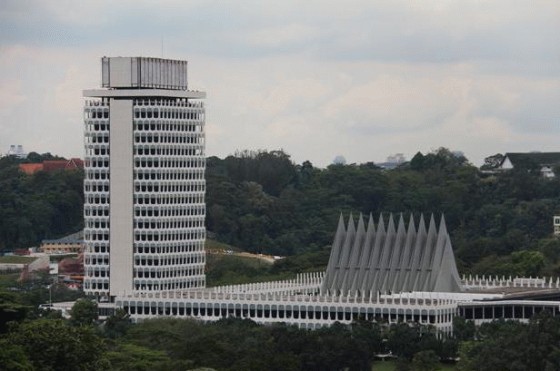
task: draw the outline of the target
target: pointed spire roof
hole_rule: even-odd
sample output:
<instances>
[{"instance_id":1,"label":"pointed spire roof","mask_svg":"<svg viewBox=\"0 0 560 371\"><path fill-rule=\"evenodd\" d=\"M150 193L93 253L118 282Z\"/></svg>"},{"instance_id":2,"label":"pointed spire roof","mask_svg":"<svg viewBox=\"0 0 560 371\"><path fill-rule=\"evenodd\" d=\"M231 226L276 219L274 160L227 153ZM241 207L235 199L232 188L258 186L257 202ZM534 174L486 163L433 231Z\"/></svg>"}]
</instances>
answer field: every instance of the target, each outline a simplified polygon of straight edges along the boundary
<instances>
[{"instance_id":1,"label":"pointed spire roof","mask_svg":"<svg viewBox=\"0 0 560 371\"><path fill-rule=\"evenodd\" d=\"M382 214L376 227L371 213L366 227L361 213L356 224L351 214L346 228L341 214L333 243L330 258L321 288L322 293L330 292L345 295L368 295L388 291L394 292L415 291L437 291L456 292L462 290L451 243L443 214L437 229L434 216L431 214L428 229L422 214L417 227L411 214L407 227L401 214L396 228L392 213L386 227Z\"/></svg>"}]
</instances>

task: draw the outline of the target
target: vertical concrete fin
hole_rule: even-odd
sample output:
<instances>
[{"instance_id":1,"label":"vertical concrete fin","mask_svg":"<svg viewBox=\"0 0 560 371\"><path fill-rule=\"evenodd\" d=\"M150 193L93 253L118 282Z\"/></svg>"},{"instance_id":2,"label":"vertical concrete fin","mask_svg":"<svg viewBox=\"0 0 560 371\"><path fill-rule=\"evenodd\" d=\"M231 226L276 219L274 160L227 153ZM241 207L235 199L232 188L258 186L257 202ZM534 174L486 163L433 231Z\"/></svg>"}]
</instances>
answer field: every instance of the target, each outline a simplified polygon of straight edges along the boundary
<instances>
[{"instance_id":1,"label":"vertical concrete fin","mask_svg":"<svg viewBox=\"0 0 560 371\"><path fill-rule=\"evenodd\" d=\"M356 231L356 234L352 248L348 255L347 261L348 261L343 280L342 284L344 292L349 292L353 293L353 283L356 273L359 269L360 258L364 249L364 243L366 236L366 232L362 214L360 214Z\"/></svg>"},{"instance_id":2,"label":"vertical concrete fin","mask_svg":"<svg viewBox=\"0 0 560 371\"><path fill-rule=\"evenodd\" d=\"M427 237L422 254L422 257L420 265L420 276L416 290L423 291L427 290L426 284L428 280L428 276L430 272L430 262L433 252L437 238L437 231L436 226L435 219L433 214L431 214Z\"/></svg>"},{"instance_id":3,"label":"vertical concrete fin","mask_svg":"<svg viewBox=\"0 0 560 371\"><path fill-rule=\"evenodd\" d=\"M385 291L388 289L383 286L390 264L390 257L392 252L393 244L394 240L395 242L396 234L394 220L392 212L389 217L387 231L385 239L382 250L381 256L379 262L375 271L376 273L374 281L374 287L378 287L380 291Z\"/></svg>"},{"instance_id":4,"label":"vertical concrete fin","mask_svg":"<svg viewBox=\"0 0 560 371\"><path fill-rule=\"evenodd\" d=\"M386 237L386 233L384 219L381 213L379 219L372 248L372 253L368 262L366 274L362 282L362 291L366 290L369 291L377 292L379 288L373 287L374 283L376 274L377 265L381 258L382 250L384 242Z\"/></svg>"},{"instance_id":5,"label":"vertical concrete fin","mask_svg":"<svg viewBox=\"0 0 560 371\"><path fill-rule=\"evenodd\" d=\"M459 292L462 290L460 277L457 270L456 263L450 238L446 228L445 217L442 215L440 226L440 233L442 236L442 250L441 257L435 257L440 261L435 261L438 265L436 278L434 281L432 289L433 291L448 292Z\"/></svg>"},{"instance_id":6,"label":"vertical concrete fin","mask_svg":"<svg viewBox=\"0 0 560 371\"><path fill-rule=\"evenodd\" d=\"M399 292L408 291L406 285L410 276L410 266L413 255L414 242L417 237L416 227L413 214L411 212L408 226L407 233L403 251L402 256L399 274L397 279L394 281L396 282L393 291Z\"/></svg>"},{"instance_id":7,"label":"vertical concrete fin","mask_svg":"<svg viewBox=\"0 0 560 371\"><path fill-rule=\"evenodd\" d=\"M434 249L431 259L430 264L430 268L429 281L427 284L426 291L431 291L436 284L440 270L446 242L449 237L447 233L444 216L442 215L440 222L437 238Z\"/></svg>"},{"instance_id":8,"label":"vertical concrete fin","mask_svg":"<svg viewBox=\"0 0 560 371\"><path fill-rule=\"evenodd\" d=\"M397 292L396 288L399 275L403 259L403 254L405 249L406 237L407 236L406 229L402 213L399 216L398 226L397 227L396 238L393 244L392 255L391 253L389 274L386 280L385 287L392 292Z\"/></svg>"},{"instance_id":9,"label":"vertical concrete fin","mask_svg":"<svg viewBox=\"0 0 560 371\"><path fill-rule=\"evenodd\" d=\"M364 277L365 277L369 268L369 263L372 258L373 252L373 247L376 236L375 226L373 220L371 213L370 212L366 234L365 239L363 243L362 251L358 261L358 268L352 283L351 290L360 290L362 289Z\"/></svg>"},{"instance_id":10,"label":"vertical concrete fin","mask_svg":"<svg viewBox=\"0 0 560 371\"><path fill-rule=\"evenodd\" d=\"M350 214L345 238L341 248L338 255L339 256L335 256L335 264L333 278L330 288L332 292L343 294L341 285L343 278L344 266L345 262L343 260L344 252L348 250L352 247L355 237L356 231L354 221L352 214Z\"/></svg>"},{"instance_id":11,"label":"vertical concrete fin","mask_svg":"<svg viewBox=\"0 0 560 371\"><path fill-rule=\"evenodd\" d=\"M334 239L326 271L323 280L321 287L321 293L325 293L330 288L334 274L334 268L336 264L335 257L339 256L340 249L342 248L342 244L346 236L344 221L342 213L341 212L339 219L337 230Z\"/></svg>"},{"instance_id":12,"label":"vertical concrete fin","mask_svg":"<svg viewBox=\"0 0 560 371\"><path fill-rule=\"evenodd\" d=\"M402 244L404 240L405 236L405 230L404 221L401 213L398 220L395 234L393 239L391 242L391 246L388 252L388 258L387 263L384 270L384 276L382 281L381 286L384 291L393 291L394 282L395 273L399 263L400 256L402 252Z\"/></svg>"},{"instance_id":13,"label":"vertical concrete fin","mask_svg":"<svg viewBox=\"0 0 560 371\"><path fill-rule=\"evenodd\" d=\"M426 224L423 214L421 214L418 229L418 233L416 241L414 245L414 255L410 266L411 270L410 279L408 283L407 291L413 291L417 290L417 284L420 274L420 269L422 256L427 237L427 233Z\"/></svg>"}]
</instances>

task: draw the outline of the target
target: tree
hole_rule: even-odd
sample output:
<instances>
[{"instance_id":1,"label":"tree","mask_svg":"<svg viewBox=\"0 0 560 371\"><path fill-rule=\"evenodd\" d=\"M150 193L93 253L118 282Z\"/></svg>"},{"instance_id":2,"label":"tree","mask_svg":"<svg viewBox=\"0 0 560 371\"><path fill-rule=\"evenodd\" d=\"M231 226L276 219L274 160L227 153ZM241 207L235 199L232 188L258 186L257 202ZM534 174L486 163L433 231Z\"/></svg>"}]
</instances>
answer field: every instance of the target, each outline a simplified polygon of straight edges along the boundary
<instances>
[{"instance_id":1,"label":"tree","mask_svg":"<svg viewBox=\"0 0 560 371\"><path fill-rule=\"evenodd\" d=\"M417 351L420 340L418 325L411 326L405 323L399 323L391 325L388 336L387 347L391 350L394 355L410 360Z\"/></svg>"},{"instance_id":2,"label":"tree","mask_svg":"<svg viewBox=\"0 0 560 371\"><path fill-rule=\"evenodd\" d=\"M12 293L0 291L0 333L6 332L8 323L12 321L22 321L26 317L28 313L31 308L28 306L22 304L18 298L18 296Z\"/></svg>"},{"instance_id":3,"label":"tree","mask_svg":"<svg viewBox=\"0 0 560 371\"><path fill-rule=\"evenodd\" d=\"M0 363L2 370L7 371L33 371L34 369L32 364L25 353L24 349L22 346L9 343L6 339L0 339Z\"/></svg>"},{"instance_id":4,"label":"tree","mask_svg":"<svg viewBox=\"0 0 560 371\"><path fill-rule=\"evenodd\" d=\"M98 307L96 302L88 299L78 299L75 303L70 311L71 323L77 326L84 326L93 325L98 318Z\"/></svg>"},{"instance_id":5,"label":"tree","mask_svg":"<svg viewBox=\"0 0 560 371\"><path fill-rule=\"evenodd\" d=\"M453 317L453 334L455 338L461 341L473 340L476 332L476 328L473 321L468 321L461 317Z\"/></svg>"},{"instance_id":6,"label":"tree","mask_svg":"<svg viewBox=\"0 0 560 371\"><path fill-rule=\"evenodd\" d=\"M171 359L164 351L151 349L149 348L128 343L119 343L116 347L105 354L106 359L110 365L110 370L127 371L175 370L181 370L192 369L192 362Z\"/></svg>"},{"instance_id":7,"label":"tree","mask_svg":"<svg viewBox=\"0 0 560 371\"><path fill-rule=\"evenodd\" d=\"M117 338L125 335L129 328L131 324L130 317L126 311L121 308L117 308L114 314L108 317L104 324L104 328L106 336L110 338Z\"/></svg>"},{"instance_id":8,"label":"tree","mask_svg":"<svg viewBox=\"0 0 560 371\"><path fill-rule=\"evenodd\" d=\"M496 154L491 156L485 157L484 162L483 169L494 169L501 165L504 159L504 155L498 153Z\"/></svg>"},{"instance_id":9,"label":"tree","mask_svg":"<svg viewBox=\"0 0 560 371\"><path fill-rule=\"evenodd\" d=\"M7 341L10 345L21 348L35 369L47 371L95 370L108 369L103 357L105 346L103 340L97 335L92 327L73 327L68 325L62 320L39 319L34 321L22 323L11 330L7 337Z\"/></svg>"},{"instance_id":10,"label":"tree","mask_svg":"<svg viewBox=\"0 0 560 371\"><path fill-rule=\"evenodd\" d=\"M433 350L426 350L415 353L412 360L412 366L413 370L418 371L434 371L439 369L439 358Z\"/></svg>"}]
</instances>

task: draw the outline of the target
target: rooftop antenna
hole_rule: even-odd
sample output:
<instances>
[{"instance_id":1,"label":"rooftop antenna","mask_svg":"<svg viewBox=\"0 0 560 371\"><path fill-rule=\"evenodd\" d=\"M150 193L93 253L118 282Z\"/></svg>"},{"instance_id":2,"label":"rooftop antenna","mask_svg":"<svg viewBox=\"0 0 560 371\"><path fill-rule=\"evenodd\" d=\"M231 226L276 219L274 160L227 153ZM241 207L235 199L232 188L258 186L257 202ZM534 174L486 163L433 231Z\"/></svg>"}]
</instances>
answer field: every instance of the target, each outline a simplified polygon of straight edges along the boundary
<instances>
[{"instance_id":1,"label":"rooftop antenna","mask_svg":"<svg viewBox=\"0 0 560 371\"><path fill-rule=\"evenodd\" d=\"M164 40L162 36L161 38L161 56L162 60L164 56Z\"/></svg>"}]
</instances>

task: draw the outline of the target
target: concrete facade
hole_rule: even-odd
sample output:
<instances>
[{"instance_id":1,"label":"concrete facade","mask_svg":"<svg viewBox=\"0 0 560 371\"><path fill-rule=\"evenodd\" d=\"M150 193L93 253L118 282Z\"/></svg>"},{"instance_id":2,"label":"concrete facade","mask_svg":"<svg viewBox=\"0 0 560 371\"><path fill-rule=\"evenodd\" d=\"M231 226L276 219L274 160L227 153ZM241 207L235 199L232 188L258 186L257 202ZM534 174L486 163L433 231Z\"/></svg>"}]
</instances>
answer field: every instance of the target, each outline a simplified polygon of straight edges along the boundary
<instances>
[{"instance_id":1,"label":"concrete facade","mask_svg":"<svg viewBox=\"0 0 560 371\"><path fill-rule=\"evenodd\" d=\"M84 214L85 274L84 289L87 294L113 297L131 292L190 289L205 287L205 253L204 249L205 189L205 108L201 100L205 93L186 91L186 62L165 60L154 58L104 58L102 58L104 89L85 90L85 118L85 197ZM150 66L150 73L132 76L128 66ZM105 75L105 63L109 66L109 75Z\"/></svg>"}]
</instances>

